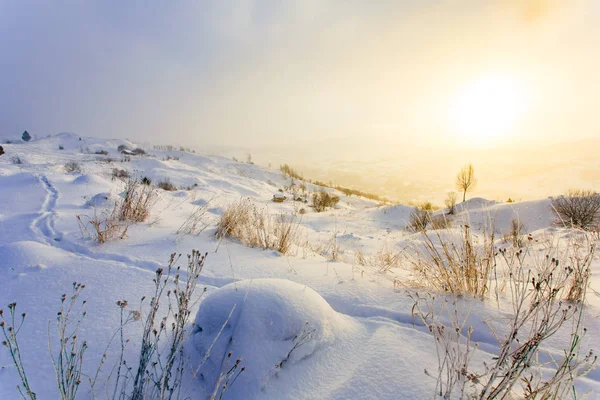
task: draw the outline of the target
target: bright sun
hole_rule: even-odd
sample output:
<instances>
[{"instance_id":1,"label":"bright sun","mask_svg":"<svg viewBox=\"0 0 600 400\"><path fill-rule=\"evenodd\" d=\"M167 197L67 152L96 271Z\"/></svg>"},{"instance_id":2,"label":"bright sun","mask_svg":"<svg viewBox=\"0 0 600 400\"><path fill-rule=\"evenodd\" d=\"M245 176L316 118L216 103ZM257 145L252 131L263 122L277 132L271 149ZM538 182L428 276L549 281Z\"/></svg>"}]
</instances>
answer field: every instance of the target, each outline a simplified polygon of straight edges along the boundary
<instances>
[{"instance_id":1,"label":"bright sun","mask_svg":"<svg viewBox=\"0 0 600 400\"><path fill-rule=\"evenodd\" d=\"M507 134L514 128L517 121L525 112L528 101L527 91L521 81L505 76L489 75L473 81L458 92L450 108L450 117L453 124L453 130L463 138L473 143L484 144L491 140Z\"/></svg>"}]
</instances>

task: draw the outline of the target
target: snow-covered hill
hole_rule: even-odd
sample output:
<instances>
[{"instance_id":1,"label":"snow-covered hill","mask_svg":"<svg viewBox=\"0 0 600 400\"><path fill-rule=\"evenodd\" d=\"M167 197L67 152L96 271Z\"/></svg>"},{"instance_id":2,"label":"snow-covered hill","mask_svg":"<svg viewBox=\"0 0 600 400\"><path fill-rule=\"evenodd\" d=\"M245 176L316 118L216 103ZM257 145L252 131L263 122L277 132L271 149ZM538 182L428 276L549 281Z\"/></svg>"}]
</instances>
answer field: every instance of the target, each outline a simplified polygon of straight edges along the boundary
<instances>
[{"instance_id":1,"label":"snow-covered hill","mask_svg":"<svg viewBox=\"0 0 600 400\"><path fill-rule=\"evenodd\" d=\"M421 236L405 229L414 208L401 205L383 205L368 199L348 197L332 189L325 189L341 198L336 208L318 214L310 208L310 194L322 189L306 182L304 189L275 169L163 147L145 148L147 155L125 156L116 149L122 145L132 150L139 146L127 140L103 140L65 133L25 143L3 144L5 154L0 157L0 309L15 300L28 317L19 333L22 359L38 399L57 399L53 366L48 353L48 321L55 321L61 294L67 293L73 282L84 282L87 313L80 334L88 343L84 373L94 377L107 345L119 326L118 300L127 299L133 309L139 306L141 297L152 294L155 271L166 266L171 253L190 253L193 248L209 254L198 284L206 293L192 311L202 310L191 325L192 339L186 349L191 364L184 381L181 398L203 399L209 397L212 389L205 385L218 374L223 355L230 350L248 367L223 398L236 399L420 399L432 397L436 381L423 372L436 370L438 361L431 333L412 317L412 303L405 291L415 286L411 266L401 255L423 242ZM510 229L513 219L519 219L539 252L549 245L549 236L568 234L554 228L549 199L512 203L497 203L478 198L459 205L451 227L441 234L461 234L461 225L468 224L479 235L490 229L496 233L499 247L508 246L500 238ZM253 205L273 215L283 213L298 218L297 240L289 254L247 247L232 239L216 240L216 225L225 208L243 198L249 198ZM85 220L109 211L124 189L124 181L115 177L115 170L124 170L134 178L170 182L178 189L173 191L155 189L158 197L146 222L129 226L125 237L98 245L85 234ZM505 314L509 295L504 293L502 302L461 299L481 345L472 362L479 365L490 359L499 346L482 321ZM593 294L600 291L600 261L593 262L590 302L585 321L589 334L585 339L585 347L600 348L600 300ZM18 376L7 351L0 349L0 399L18 399ZM183 223L201 208L206 229L198 234L177 234ZM126 359L134 359L139 346L141 323L127 325L125 334L131 341L125 352ZM579 384L585 390L600 394L600 373L594 371ZM100 378L106 379L119 355L110 348ZM306 323L314 332L286 359ZM79 391L78 398L93 398L87 376ZM566 333L557 335L556 346L547 349L550 354L561 354L560 340L569 338ZM231 345L214 336L226 324ZM383 253L399 256L387 268L382 268ZM280 192L288 198L280 204L270 200ZM97 398L104 397L104 387L96 386ZM65 164L73 162L78 166L68 173ZM237 303L240 309L229 315L232 305ZM199 366L210 369L199 377ZM209 362L201 363L208 351ZM275 368L285 358L285 365Z\"/></svg>"}]
</instances>

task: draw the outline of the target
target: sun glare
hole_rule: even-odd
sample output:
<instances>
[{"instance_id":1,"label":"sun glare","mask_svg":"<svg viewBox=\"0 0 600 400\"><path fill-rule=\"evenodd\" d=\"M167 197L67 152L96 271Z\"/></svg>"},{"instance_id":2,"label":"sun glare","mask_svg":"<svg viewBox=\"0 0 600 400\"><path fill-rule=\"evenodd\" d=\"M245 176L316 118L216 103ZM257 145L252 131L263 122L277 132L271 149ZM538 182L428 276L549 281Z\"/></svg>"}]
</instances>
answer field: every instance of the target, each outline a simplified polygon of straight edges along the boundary
<instances>
[{"instance_id":1,"label":"sun glare","mask_svg":"<svg viewBox=\"0 0 600 400\"><path fill-rule=\"evenodd\" d=\"M510 134L519 119L525 111L528 102L526 90L522 82L509 77L499 76L485 76L469 83L458 92L450 108L450 118L453 125L452 130L463 138L477 144L485 144L497 138Z\"/></svg>"}]
</instances>

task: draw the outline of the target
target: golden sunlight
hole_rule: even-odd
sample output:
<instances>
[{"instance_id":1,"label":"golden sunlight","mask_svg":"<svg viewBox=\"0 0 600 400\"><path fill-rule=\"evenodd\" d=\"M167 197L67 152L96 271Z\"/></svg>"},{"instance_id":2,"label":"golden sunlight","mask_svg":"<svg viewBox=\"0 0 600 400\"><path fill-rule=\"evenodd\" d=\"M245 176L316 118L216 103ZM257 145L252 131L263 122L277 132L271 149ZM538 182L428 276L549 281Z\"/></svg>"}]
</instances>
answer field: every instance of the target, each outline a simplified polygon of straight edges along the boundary
<instances>
[{"instance_id":1,"label":"golden sunlight","mask_svg":"<svg viewBox=\"0 0 600 400\"><path fill-rule=\"evenodd\" d=\"M457 93L450 108L450 118L452 125L452 131L474 144L485 144L493 139L503 137L511 133L515 128L519 119L527 109L529 98L525 85L518 80L509 76L489 75L480 78L469 83Z\"/></svg>"}]
</instances>

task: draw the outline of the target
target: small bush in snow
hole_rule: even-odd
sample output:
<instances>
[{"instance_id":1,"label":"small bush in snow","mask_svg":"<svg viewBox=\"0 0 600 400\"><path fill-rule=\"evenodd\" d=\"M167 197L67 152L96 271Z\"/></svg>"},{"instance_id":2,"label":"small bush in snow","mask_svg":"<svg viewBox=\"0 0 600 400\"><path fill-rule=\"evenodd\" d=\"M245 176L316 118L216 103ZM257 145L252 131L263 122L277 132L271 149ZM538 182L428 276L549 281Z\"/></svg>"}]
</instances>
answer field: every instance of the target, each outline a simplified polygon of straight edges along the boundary
<instances>
[{"instance_id":1,"label":"small bush in snow","mask_svg":"<svg viewBox=\"0 0 600 400\"><path fill-rule=\"evenodd\" d=\"M64 146L60 145L58 147L59 150L64 150Z\"/></svg>"},{"instance_id":2,"label":"small bush in snow","mask_svg":"<svg viewBox=\"0 0 600 400\"><path fill-rule=\"evenodd\" d=\"M150 186L152 184L152 180L146 176L144 176L141 181L142 184L148 186Z\"/></svg>"},{"instance_id":3,"label":"small bush in snow","mask_svg":"<svg viewBox=\"0 0 600 400\"><path fill-rule=\"evenodd\" d=\"M119 153L125 150L129 150L128 146L127 146L123 144L117 147L117 149Z\"/></svg>"},{"instance_id":4,"label":"small bush in snow","mask_svg":"<svg viewBox=\"0 0 600 400\"><path fill-rule=\"evenodd\" d=\"M64 164L64 168L67 173L79 172L80 173L81 172L81 168L79 164L77 162L73 161L72 161Z\"/></svg>"},{"instance_id":5,"label":"small bush in snow","mask_svg":"<svg viewBox=\"0 0 600 400\"><path fill-rule=\"evenodd\" d=\"M161 189L165 190L166 191L176 191L177 189L175 185L171 183L168 179L164 179L164 180L157 182L156 186Z\"/></svg>"},{"instance_id":6,"label":"small bush in snow","mask_svg":"<svg viewBox=\"0 0 600 400\"><path fill-rule=\"evenodd\" d=\"M338 203L340 199L338 196L330 194L326 190L322 190L317 193L314 193L312 198L313 202L313 209L317 212L321 212L326 210L329 208L334 208Z\"/></svg>"},{"instance_id":7,"label":"small bush in snow","mask_svg":"<svg viewBox=\"0 0 600 400\"><path fill-rule=\"evenodd\" d=\"M431 220L431 213L429 210L425 210L418 207L417 206L409 216L409 227L412 231L416 232L420 232L424 231Z\"/></svg>"},{"instance_id":8,"label":"small bush in snow","mask_svg":"<svg viewBox=\"0 0 600 400\"><path fill-rule=\"evenodd\" d=\"M128 179L130 178L130 174L127 170L123 169L113 168L112 173L111 175L114 180L116 178L121 179Z\"/></svg>"},{"instance_id":9,"label":"small bush in snow","mask_svg":"<svg viewBox=\"0 0 600 400\"><path fill-rule=\"evenodd\" d=\"M93 154L100 155L108 155L108 151L104 150L98 150Z\"/></svg>"},{"instance_id":10,"label":"small bush in snow","mask_svg":"<svg viewBox=\"0 0 600 400\"><path fill-rule=\"evenodd\" d=\"M10 158L10 162L13 164L18 165L24 164L24 161L19 157L21 156L16 155Z\"/></svg>"},{"instance_id":11,"label":"small bush in snow","mask_svg":"<svg viewBox=\"0 0 600 400\"><path fill-rule=\"evenodd\" d=\"M445 200L445 204L448 211L446 212L450 215L454 215L456 211L457 192L449 192Z\"/></svg>"},{"instance_id":12,"label":"small bush in snow","mask_svg":"<svg viewBox=\"0 0 600 400\"><path fill-rule=\"evenodd\" d=\"M146 155L146 152L141 148L136 148L132 150L132 153L135 155Z\"/></svg>"},{"instance_id":13,"label":"small bush in snow","mask_svg":"<svg viewBox=\"0 0 600 400\"><path fill-rule=\"evenodd\" d=\"M278 251L283 254L287 254L296 242L297 230L300 223L295 213L289 214L281 213L276 216L271 216L268 212L267 208L260 210L253 205L249 199L241 199L240 201L229 205L225 208L219 220L215 234L220 239L226 237L234 238L246 245L250 247L257 247L265 249L273 249Z\"/></svg>"},{"instance_id":14,"label":"small bush in snow","mask_svg":"<svg viewBox=\"0 0 600 400\"><path fill-rule=\"evenodd\" d=\"M600 194L591 190L569 190L565 195L558 198L553 199L551 206L557 217L556 224L562 226L576 227L585 230L593 230L600 225Z\"/></svg>"},{"instance_id":15,"label":"small bush in snow","mask_svg":"<svg viewBox=\"0 0 600 400\"><path fill-rule=\"evenodd\" d=\"M135 223L143 222L149 217L150 212L156 201L156 192L149 186L140 184L136 179L130 179L126 182L122 199L118 201L115 206L116 213L115 214L119 221L123 221Z\"/></svg>"}]
</instances>

